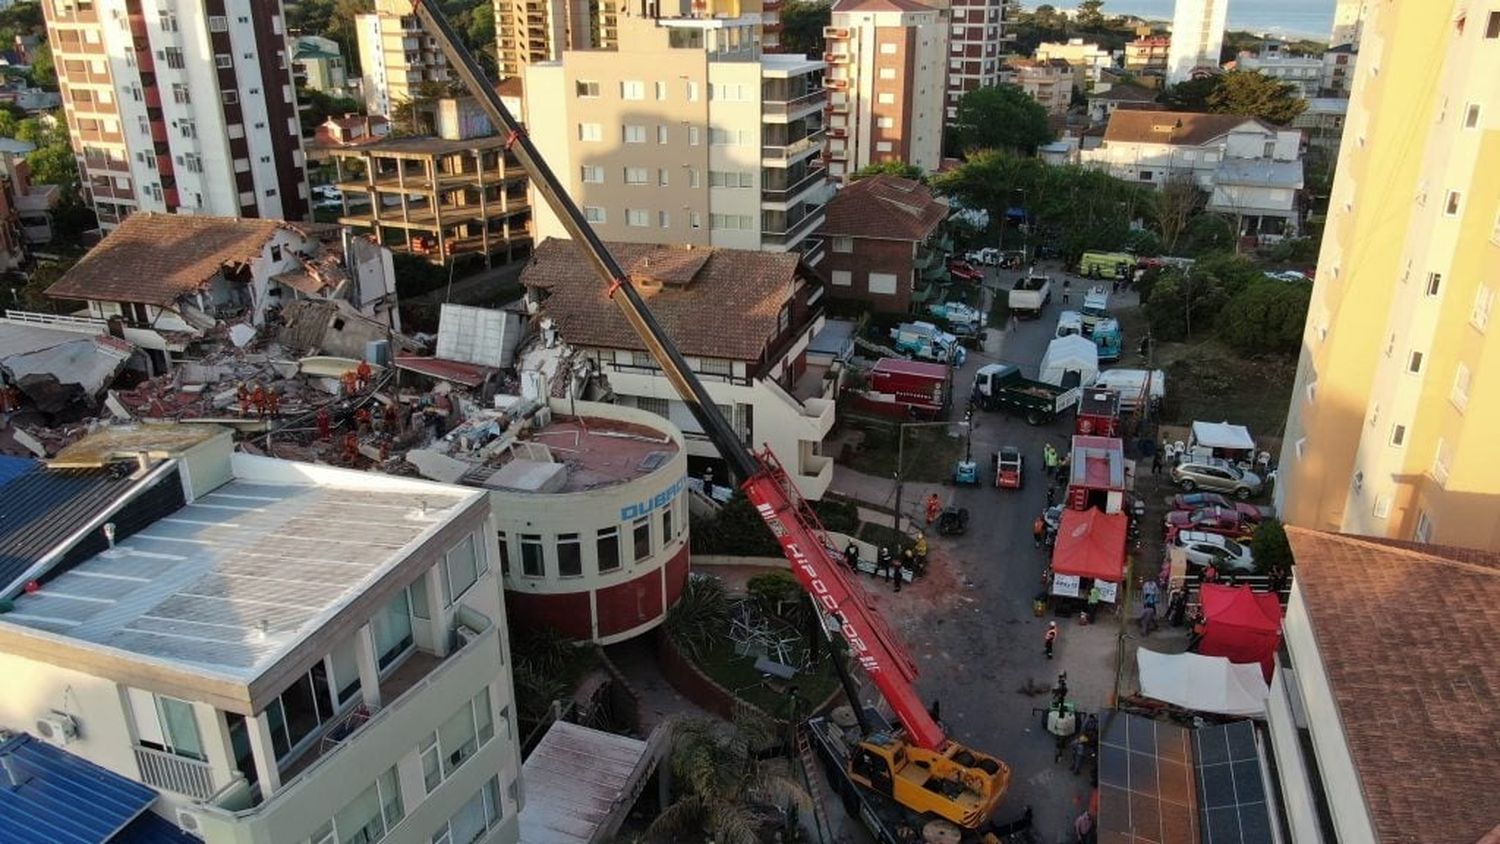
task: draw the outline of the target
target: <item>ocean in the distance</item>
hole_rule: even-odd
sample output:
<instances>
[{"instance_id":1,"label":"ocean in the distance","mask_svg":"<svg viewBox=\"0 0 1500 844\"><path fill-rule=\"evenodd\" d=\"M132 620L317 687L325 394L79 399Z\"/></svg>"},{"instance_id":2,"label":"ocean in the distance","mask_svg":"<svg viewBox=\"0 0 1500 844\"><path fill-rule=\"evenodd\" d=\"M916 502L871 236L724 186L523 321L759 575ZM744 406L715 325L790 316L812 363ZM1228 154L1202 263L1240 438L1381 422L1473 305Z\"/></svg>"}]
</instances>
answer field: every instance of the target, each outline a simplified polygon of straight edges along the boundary
<instances>
[{"instance_id":1,"label":"ocean in the distance","mask_svg":"<svg viewBox=\"0 0 1500 844\"><path fill-rule=\"evenodd\" d=\"M1334 0L1229 0L1227 27L1232 30L1267 32L1327 40L1331 29L1334 12ZM1130 14L1149 19L1172 20L1175 0L1105 0L1102 11L1107 15ZM1058 0L1050 4L1059 9L1076 8L1076 0ZM1023 0L1022 7L1033 9L1040 4L1037 0Z\"/></svg>"}]
</instances>

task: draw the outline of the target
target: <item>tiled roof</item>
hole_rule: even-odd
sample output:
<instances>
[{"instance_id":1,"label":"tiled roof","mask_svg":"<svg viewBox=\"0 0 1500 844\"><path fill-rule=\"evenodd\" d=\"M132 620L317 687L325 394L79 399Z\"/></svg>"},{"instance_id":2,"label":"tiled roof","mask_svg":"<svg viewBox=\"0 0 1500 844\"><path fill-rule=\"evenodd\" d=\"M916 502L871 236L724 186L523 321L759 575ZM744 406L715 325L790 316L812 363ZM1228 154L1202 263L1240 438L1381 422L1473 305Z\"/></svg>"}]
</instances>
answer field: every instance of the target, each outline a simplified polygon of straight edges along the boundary
<instances>
[{"instance_id":1,"label":"tiled roof","mask_svg":"<svg viewBox=\"0 0 1500 844\"><path fill-rule=\"evenodd\" d=\"M16 844L106 844L149 809L159 796L155 790L23 733L0 744L0 755L11 769L24 778L20 785L0 787L0 829L4 829L4 840Z\"/></svg>"},{"instance_id":2,"label":"tiled roof","mask_svg":"<svg viewBox=\"0 0 1500 844\"><path fill-rule=\"evenodd\" d=\"M1500 626L1500 554L1286 528L1297 563L1296 576L1377 839L1413 844L1475 842L1500 826L1500 808L1495 789L1500 783L1500 733L1494 726L1500 692L1500 651L1494 644Z\"/></svg>"},{"instance_id":3,"label":"tiled roof","mask_svg":"<svg viewBox=\"0 0 1500 844\"><path fill-rule=\"evenodd\" d=\"M1197 146L1221 136L1246 123L1255 123L1270 132L1270 128L1253 116L1152 110L1132 110L1116 110L1111 116L1105 135L1106 142L1136 143L1165 143L1177 145Z\"/></svg>"},{"instance_id":4,"label":"tiled roof","mask_svg":"<svg viewBox=\"0 0 1500 844\"><path fill-rule=\"evenodd\" d=\"M928 12L935 11L935 7L913 0L838 0L831 11L838 12L879 12L883 11L904 12Z\"/></svg>"},{"instance_id":5,"label":"tiled roof","mask_svg":"<svg viewBox=\"0 0 1500 844\"><path fill-rule=\"evenodd\" d=\"M622 243L608 243L609 251L634 279L656 277L662 285L643 288L650 310L685 355L757 361L778 333L778 314L794 293L800 258L794 253ZM638 350L646 348L609 297L606 289L573 241L549 238L540 245L521 275L522 285L547 291L541 314L555 322L564 341L577 346ZM686 272L702 257L695 274Z\"/></svg>"},{"instance_id":6,"label":"tiled roof","mask_svg":"<svg viewBox=\"0 0 1500 844\"><path fill-rule=\"evenodd\" d=\"M1139 86L1131 84L1118 84L1112 86L1106 91L1089 95L1089 99L1094 100L1125 102L1155 102L1158 92Z\"/></svg>"},{"instance_id":7,"label":"tiled roof","mask_svg":"<svg viewBox=\"0 0 1500 844\"><path fill-rule=\"evenodd\" d=\"M276 220L148 213L133 213L46 291L47 296L60 299L109 301L170 305L181 296L204 287L226 264L249 262L259 257L262 249L278 229L292 224Z\"/></svg>"},{"instance_id":8,"label":"tiled roof","mask_svg":"<svg viewBox=\"0 0 1500 844\"><path fill-rule=\"evenodd\" d=\"M826 206L826 219L821 229L822 234L882 239L920 241L929 236L937 226L947 218L950 209L946 201L936 198L929 187L919 182L890 175L878 175L854 181L841 189Z\"/></svg>"},{"instance_id":9,"label":"tiled roof","mask_svg":"<svg viewBox=\"0 0 1500 844\"><path fill-rule=\"evenodd\" d=\"M112 504L132 484L129 469L53 469L38 461L0 457L7 467L6 480L0 484L0 499L5 503L0 509L0 590L5 590L50 552L57 548L76 530ZM17 462L29 464L24 471L17 471Z\"/></svg>"}]
</instances>

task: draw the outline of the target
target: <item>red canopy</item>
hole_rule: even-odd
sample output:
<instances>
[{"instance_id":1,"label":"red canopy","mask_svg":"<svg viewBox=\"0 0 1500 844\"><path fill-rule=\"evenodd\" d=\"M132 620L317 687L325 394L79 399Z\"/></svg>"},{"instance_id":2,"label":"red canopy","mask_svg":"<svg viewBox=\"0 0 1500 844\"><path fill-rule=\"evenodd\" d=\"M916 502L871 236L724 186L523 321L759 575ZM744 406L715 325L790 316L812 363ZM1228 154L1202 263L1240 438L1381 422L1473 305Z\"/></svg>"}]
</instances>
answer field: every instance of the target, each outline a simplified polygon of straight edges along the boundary
<instances>
[{"instance_id":1,"label":"red canopy","mask_svg":"<svg viewBox=\"0 0 1500 844\"><path fill-rule=\"evenodd\" d=\"M1235 663L1260 663L1267 681L1271 678L1274 655L1280 643L1282 610L1277 594L1268 592L1256 593L1248 586L1231 587L1219 584L1203 584L1201 591L1201 600L1205 621L1204 635L1198 647L1198 653L1210 656L1222 656Z\"/></svg>"},{"instance_id":2,"label":"red canopy","mask_svg":"<svg viewBox=\"0 0 1500 844\"><path fill-rule=\"evenodd\" d=\"M1095 507L1084 510L1063 509L1052 559L1053 571L1058 574L1092 578L1117 583L1123 580L1128 516L1124 513L1106 514Z\"/></svg>"}]
</instances>

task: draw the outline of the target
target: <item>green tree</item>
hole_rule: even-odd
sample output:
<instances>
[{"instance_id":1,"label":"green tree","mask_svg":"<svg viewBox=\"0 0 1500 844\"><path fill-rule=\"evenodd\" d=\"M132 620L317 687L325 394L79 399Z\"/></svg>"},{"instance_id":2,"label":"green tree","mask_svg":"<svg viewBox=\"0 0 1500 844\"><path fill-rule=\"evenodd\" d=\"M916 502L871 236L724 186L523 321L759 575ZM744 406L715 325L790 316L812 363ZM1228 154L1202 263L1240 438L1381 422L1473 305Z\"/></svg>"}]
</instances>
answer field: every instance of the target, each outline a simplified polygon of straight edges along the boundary
<instances>
[{"instance_id":1,"label":"green tree","mask_svg":"<svg viewBox=\"0 0 1500 844\"><path fill-rule=\"evenodd\" d=\"M824 51L825 43L823 28L829 25L831 18L831 3L814 0L790 0L781 8L781 20L782 24L781 41L782 48L789 53L801 53L810 56L819 56Z\"/></svg>"},{"instance_id":2,"label":"green tree","mask_svg":"<svg viewBox=\"0 0 1500 844\"><path fill-rule=\"evenodd\" d=\"M30 75L32 83L36 86L45 90L52 91L58 90L58 81L50 45L42 43L33 54Z\"/></svg>"},{"instance_id":3,"label":"green tree","mask_svg":"<svg viewBox=\"0 0 1500 844\"><path fill-rule=\"evenodd\" d=\"M926 178L922 170L914 165L900 161L892 160L883 162L873 163L857 170L851 177L851 181L857 181L864 178L877 175L892 175L907 179L925 182Z\"/></svg>"},{"instance_id":4,"label":"green tree","mask_svg":"<svg viewBox=\"0 0 1500 844\"><path fill-rule=\"evenodd\" d=\"M347 114L362 114L366 111L363 102L349 97L337 97L324 92L310 89L303 89L298 92L299 104L303 106L300 116L305 133L310 133L326 121L330 117L341 116Z\"/></svg>"},{"instance_id":5,"label":"green tree","mask_svg":"<svg viewBox=\"0 0 1500 844\"><path fill-rule=\"evenodd\" d=\"M964 150L989 149L1007 149L1030 155L1041 145L1053 139L1045 109L1017 86L1001 85L994 87L980 88L963 95L958 104L954 124L958 145Z\"/></svg>"},{"instance_id":6,"label":"green tree","mask_svg":"<svg viewBox=\"0 0 1500 844\"><path fill-rule=\"evenodd\" d=\"M1164 248L1169 254L1173 253L1179 238L1203 204L1205 195L1191 176L1179 175L1168 180L1157 197L1155 218Z\"/></svg>"},{"instance_id":7,"label":"green tree","mask_svg":"<svg viewBox=\"0 0 1500 844\"><path fill-rule=\"evenodd\" d=\"M1209 94L1208 103L1211 110L1218 113L1245 114L1253 115L1276 125L1287 125L1307 108L1307 101L1297 96L1297 87L1257 72L1233 71L1218 77L1219 85Z\"/></svg>"},{"instance_id":8,"label":"green tree","mask_svg":"<svg viewBox=\"0 0 1500 844\"><path fill-rule=\"evenodd\" d=\"M1294 354L1300 347L1312 286L1309 282L1283 282L1262 277L1249 283L1226 303L1219 317L1219 338L1235 350L1247 354L1274 353Z\"/></svg>"},{"instance_id":9,"label":"green tree","mask_svg":"<svg viewBox=\"0 0 1500 844\"><path fill-rule=\"evenodd\" d=\"M26 155L26 160L30 168L32 180L37 183L63 186L65 190L74 190L78 180L78 173L75 159L71 147L65 143L54 143L40 148Z\"/></svg>"},{"instance_id":10,"label":"green tree","mask_svg":"<svg viewBox=\"0 0 1500 844\"><path fill-rule=\"evenodd\" d=\"M1210 112L1209 98L1217 89L1221 82L1222 76L1208 76L1199 78L1186 80L1170 87L1162 94L1161 99L1166 106L1174 110L1201 112Z\"/></svg>"},{"instance_id":11,"label":"green tree","mask_svg":"<svg viewBox=\"0 0 1500 844\"><path fill-rule=\"evenodd\" d=\"M1189 272L1165 271L1152 286L1145 308L1154 336L1164 340L1187 340L1217 323L1228 302L1249 285L1264 278L1256 267L1244 258L1226 254L1217 254L1198 259Z\"/></svg>"},{"instance_id":12,"label":"green tree","mask_svg":"<svg viewBox=\"0 0 1500 844\"><path fill-rule=\"evenodd\" d=\"M776 744L776 726L764 717L742 707L730 726L704 717L671 722L669 766L675 783L673 802L659 813L645 832L648 841L690 841L711 840L720 844L759 844L766 807L806 816L812 809L811 798L785 757L770 756L765 752Z\"/></svg>"},{"instance_id":13,"label":"green tree","mask_svg":"<svg viewBox=\"0 0 1500 844\"><path fill-rule=\"evenodd\" d=\"M1262 521L1256 528L1249 543L1254 558L1257 571L1261 573L1281 572L1289 573L1295 565L1295 560L1285 533L1285 527L1279 520L1272 518Z\"/></svg>"},{"instance_id":14,"label":"green tree","mask_svg":"<svg viewBox=\"0 0 1500 844\"><path fill-rule=\"evenodd\" d=\"M481 2L470 11L465 33L467 44L471 47L488 47L493 46L496 38L496 23L493 3Z\"/></svg>"},{"instance_id":15,"label":"green tree","mask_svg":"<svg viewBox=\"0 0 1500 844\"><path fill-rule=\"evenodd\" d=\"M1102 12L1103 0L1082 0L1077 7L1076 20L1080 27L1091 28L1098 28L1105 26L1105 18Z\"/></svg>"}]
</instances>

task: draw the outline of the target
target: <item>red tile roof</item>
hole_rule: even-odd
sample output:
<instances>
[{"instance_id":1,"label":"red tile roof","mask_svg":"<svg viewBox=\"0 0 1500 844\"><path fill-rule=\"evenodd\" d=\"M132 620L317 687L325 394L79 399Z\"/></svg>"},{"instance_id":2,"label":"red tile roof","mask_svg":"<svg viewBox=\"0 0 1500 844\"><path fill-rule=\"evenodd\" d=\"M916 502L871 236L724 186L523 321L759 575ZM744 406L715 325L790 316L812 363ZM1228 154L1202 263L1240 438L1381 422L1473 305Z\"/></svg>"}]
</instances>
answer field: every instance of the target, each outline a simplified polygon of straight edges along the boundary
<instances>
[{"instance_id":1,"label":"red tile roof","mask_svg":"<svg viewBox=\"0 0 1500 844\"><path fill-rule=\"evenodd\" d=\"M287 226L304 232L310 228L278 220L144 213L132 214L47 290L46 295L58 299L107 301L170 305L183 295L201 289L227 264L245 263L259 257L263 248L277 230Z\"/></svg>"},{"instance_id":2,"label":"red tile roof","mask_svg":"<svg viewBox=\"0 0 1500 844\"><path fill-rule=\"evenodd\" d=\"M1297 562L1296 577L1378 841L1430 844L1473 843L1500 827L1500 733L1494 725L1500 710L1500 652L1495 640L1500 627L1500 553L1333 534L1291 527L1286 530Z\"/></svg>"},{"instance_id":3,"label":"red tile roof","mask_svg":"<svg viewBox=\"0 0 1500 844\"><path fill-rule=\"evenodd\" d=\"M778 336L778 314L793 296L800 273L798 254L743 250L609 242L608 249L642 289L652 313L685 355L750 361L759 361L769 343ZM540 314L554 321L564 340L576 346L645 351L644 345L608 296L605 288L572 240L549 238L541 243L519 279L526 287L545 291Z\"/></svg>"},{"instance_id":4,"label":"red tile roof","mask_svg":"<svg viewBox=\"0 0 1500 844\"><path fill-rule=\"evenodd\" d=\"M936 198L929 187L919 182L890 175L877 175L853 182L842 188L826 206L826 219L821 229L822 234L880 239L918 241L926 239L948 216L950 209L946 201Z\"/></svg>"},{"instance_id":5,"label":"red tile roof","mask_svg":"<svg viewBox=\"0 0 1500 844\"><path fill-rule=\"evenodd\" d=\"M1200 145L1219 137L1246 123L1253 123L1271 132L1271 128L1253 116L1228 114L1212 114L1155 110L1116 110L1110 117L1105 134L1105 142L1138 143L1159 143L1192 146Z\"/></svg>"},{"instance_id":6,"label":"red tile roof","mask_svg":"<svg viewBox=\"0 0 1500 844\"><path fill-rule=\"evenodd\" d=\"M884 11L907 12L927 12L936 11L935 7L913 0L838 0L831 11L838 12L879 12Z\"/></svg>"}]
</instances>

